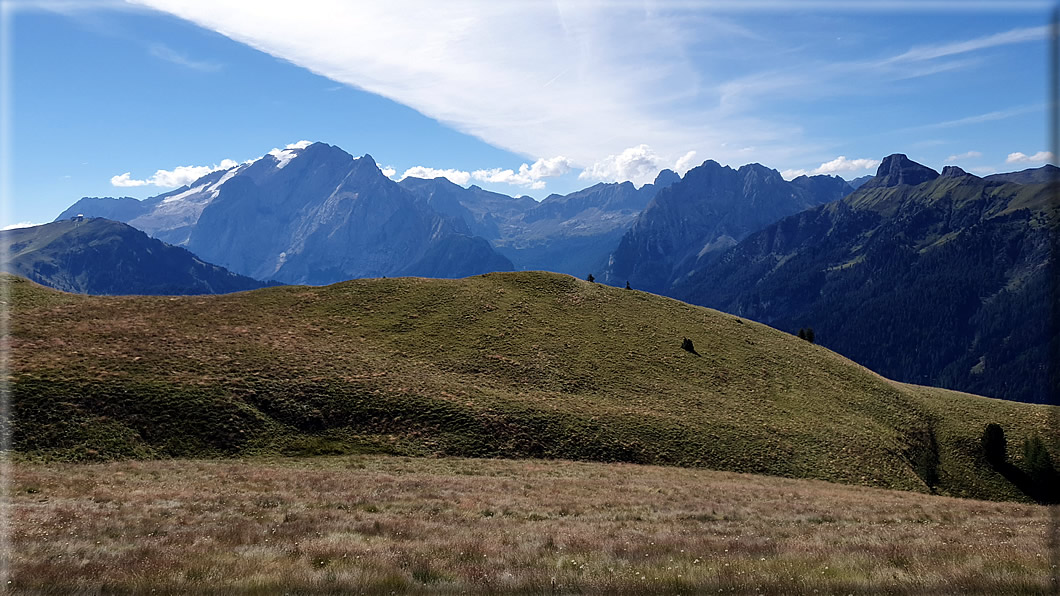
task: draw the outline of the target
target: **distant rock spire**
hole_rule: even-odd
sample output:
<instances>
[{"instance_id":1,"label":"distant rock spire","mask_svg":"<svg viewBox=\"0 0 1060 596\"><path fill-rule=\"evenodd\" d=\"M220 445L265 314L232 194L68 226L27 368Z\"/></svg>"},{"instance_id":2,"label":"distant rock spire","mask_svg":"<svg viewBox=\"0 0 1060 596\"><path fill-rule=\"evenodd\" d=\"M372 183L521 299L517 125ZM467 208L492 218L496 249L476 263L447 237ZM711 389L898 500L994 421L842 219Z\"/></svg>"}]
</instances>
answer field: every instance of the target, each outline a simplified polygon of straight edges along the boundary
<instances>
[{"instance_id":1,"label":"distant rock spire","mask_svg":"<svg viewBox=\"0 0 1060 596\"><path fill-rule=\"evenodd\" d=\"M956 178L966 176L970 176L977 177L965 171L961 168L957 166L945 166L942 171L940 178Z\"/></svg>"}]
</instances>

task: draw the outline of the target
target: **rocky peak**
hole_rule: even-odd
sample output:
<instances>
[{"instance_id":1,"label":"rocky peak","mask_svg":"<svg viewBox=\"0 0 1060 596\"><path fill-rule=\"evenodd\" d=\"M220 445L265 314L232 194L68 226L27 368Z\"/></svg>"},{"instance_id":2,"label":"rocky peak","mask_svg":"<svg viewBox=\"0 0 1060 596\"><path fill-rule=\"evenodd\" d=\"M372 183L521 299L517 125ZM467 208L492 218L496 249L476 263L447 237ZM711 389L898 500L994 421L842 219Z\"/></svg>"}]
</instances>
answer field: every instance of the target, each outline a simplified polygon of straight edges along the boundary
<instances>
[{"instance_id":1,"label":"rocky peak","mask_svg":"<svg viewBox=\"0 0 1060 596\"><path fill-rule=\"evenodd\" d=\"M955 178L967 176L975 176L965 171L961 168L957 166L945 166L942 171L940 178Z\"/></svg>"},{"instance_id":2,"label":"rocky peak","mask_svg":"<svg viewBox=\"0 0 1060 596\"><path fill-rule=\"evenodd\" d=\"M653 184L658 190L669 186L681 180L680 176L672 170L668 169L664 169L659 172L654 181Z\"/></svg>"},{"instance_id":3,"label":"rocky peak","mask_svg":"<svg viewBox=\"0 0 1060 596\"><path fill-rule=\"evenodd\" d=\"M884 158L877 171L876 176L864 184L861 188L870 188L891 187L901 185L909 185L914 186L938 178L940 174L932 169L911 160L904 154L893 154Z\"/></svg>"}]
</instances>

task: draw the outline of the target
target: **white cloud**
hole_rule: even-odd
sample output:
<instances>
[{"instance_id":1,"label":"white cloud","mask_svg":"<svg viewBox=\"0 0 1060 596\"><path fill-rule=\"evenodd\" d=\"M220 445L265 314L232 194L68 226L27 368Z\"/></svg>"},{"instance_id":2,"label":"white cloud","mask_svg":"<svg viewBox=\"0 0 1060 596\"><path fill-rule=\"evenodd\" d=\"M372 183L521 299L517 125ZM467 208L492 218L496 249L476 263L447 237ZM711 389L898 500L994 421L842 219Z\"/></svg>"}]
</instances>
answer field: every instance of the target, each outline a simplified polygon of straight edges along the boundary
<instances>
[{"instance_id":1,"label":"white cloud","mask_svg":"<svg viewBox=\"0 0 1060 596\"><path fill-rule=\"evenodd\" d=\"M480 181L490 183L500 183L519 186L526 186L536 190L544 189L545 185L543 178L548 178L562 176L571 170L573 163L565 157L561 156L539 159L531 165L524 163L520 166L518 172L508 169L497 168L477 170L472 173L472 177Z\"/></svg>"},{"instance_id":2,"label":"white cloud","mask_svg":"<svg viewBox=\"0 0 1060 596\"><path fill-rule=\"evenodd\" d=\"M696 166L695 159L697 152L693 150L687 153L679 159L677 161L673 169L677 173L682 176L690 169Z\"/></svg>"},{"instance_id":3,"label":"white cloud","mask_svg":"<svg viewBox=\"0 0 1060 596\"><path fill-rule=\"evenodd\" d=\"M179 166L171 170L157 170L154 175L146 179L132 179L130 171L110 178L110 183L116 187L134 187L150 185L167 188L174 188L186 185L214 171L229 169L238 165L236 161L229 159L224 159L220 164L211 166Z\"/></svg>"},{"instance_id":4,"label":"white cloud","mask_svg":"<svg viewBox=\"0 0 1060 596\"><path fill-rule=\"evenodd\" d=\"M971 52L993 47L1048 39L1050 26L1043 25L1029 28L1020 28L963 41L933 45L917 46L902 54L892 58L887 62L919 61L928 60Z\"/></svg>"},{"instance_id":5,"label":"white cloud","mask_svg":"<svg viewBox=\"0 0 1060 596\"><path fill-rule=\"evenodd\" d=\"M863 158L851 159L841 155L830 161L822 163L816 168L811 170L799 169L788 169L781 171L781 176L786 180L790 180L801 175L839 175L840 173L855 172L862 170L871 170L879 166L881 160Z\"/></svg>"},{"instance_id":6,"label":"white cloud","mask_svg":"<svg viewBox=\"0 0 1060 596\"><path fill-rule=\"evenodd\" d=\"M948 156L945 161L949 163L960 161L968 159L973 159L977 158L982 157L982 152L971 150L964 153L952 155Z\"/></svg>"},{"instance_id":7,"label":"white cloud","mask_svg":"<svg viewBox=\"0 0 1060 596\"><path fill-rule=\"evenodd\" d=\"M479 0L373 2L262 0L251 3L241 0L130 0L177 16L337 82L396 101L457 130L518 154L540 156L564 155L574 164L613 178L623 174L595 161L643 143L674 160L690 150L724 163L785 163L826 150L791 120L789 106L803 99L855 97L876 102L892 100L898 114L914 101L930 106L935 99L907 92L909 85L893 86L894 81L987 65L990 49L1045 40L1045 27L1016 28L970 39L945 39L939 43L882 50L905 38L887 35L883 41L833 47L824 43L833 31L824 30L809 44L757 19L737 17L740 4L683 2L483 2ZM829 134L851 120L844 112L821 125ZM814 2L814 9L828 14L854 3ZM740 60L730 60L735 39L740 43ZM807 22L792 14L792 30ZM739 153L740 147L756 147L752 154Z\"/></svg>"},{"instance_id":8,"label":"white cloud","mask_svg":"<svg viewBox=\"0 0 1060 596\"><path fill-rule=\"evenodd\" d=\"M676 160L671 160L659 155L647 144L641 144L627 149L616 155L610 155L594 163L579 174L580 179L600 180L610 182L630 181L639 186L653 181L660 170L667 168L673 169L682 175L692 166L696 151L689 151Z\"/></svg>"},{"instance_id":9,"label":"white cloud","mask_svg":"<svg viewBox=\"0 0 1060 596\"><path fill-rule=\"evenodd\" d=\"M881 160L863 158L855 159L849 159L842 155L830 161L823 163L817 168L813 170L813 174L837 174L841 172L854 172L860 170L872 169L879 166Z\"/></svg>"},{"instance_id":10,"label":"white cloud","mask_svg":"<svg viewBox=\"0 0 1060 596\"><path fill-rule=\"evenodd\" d=\"M156 186L166 188L175 188L189 184L213 171L226 170L241 164L231 159L223 159L220 163L212 166L179 166L171 170L158 170L151 177L144 179L133 179L130 171L110 178L111 186L122 187ZM304 149L314 142L306 140L302 140L295 143L285 145L284 149L274 148L266 154L271 155L279 161L281 167L287 163L296 155L294 151ZM242 162L246 164L251 163L257 159L252 159Z\"/></svg>"},{"instance_id":11,"label":"white cloud","mask_svg":"<svg viewBox=\"0 0 1060 596\"><path fill-rule=\"evenodd\" d=\"M8 230L32 227L36 226L43 225L42 223L36 223L28 221L24 221L16 223L7 225L0 227L0 230Z\"/></svg>"},{"instance_id":12,"label":"white cloud","mask_svg":"<svg viewBox=\"0 0 1060 596\"><path fill-rule=\"evenodd\" d=\"M1054 157L1052 153L1048 151L1040 151L1032 155L1027 155L1021 152L1014 152L1009 154L1006 159L1006 163L1049 163L1053 162Z\"/></svg>"},{"instance_id":13,"label":"white cloud","mask_svg":"<svg viewBox=\"0 0 1060 596\"><path fill-rule=\"evenodd\" d=\"M469 172L453 169L438 169L422 166L415 166L406 170L398 180L399 181L409 177L431 179L442 177L446 178L452 182L461 186L465 185L470 181L471 175Z\"/></svg>"},{"instance_id":14,"label":"white cloud","mask_svg":"<svg viewBox=\"0 0 1060 596\"><path fill-rule=\"evenodd\" d=\"M117 187L130 187L145 186L151 183L147 180L143 180L131 179L131 172L122 173L124 174L112 176L110 180L111 185Z\"/></svg>"},{"instance_id":15,"label":"white cloud","mask_svg":"<svg viewBox=\"0 0 1060 596\"><path fill-rule=\"evenodd\" d=\"M266 154L273 156L277 161L277 167L282 169L293 159L297 156L296 152L309 146L313 142L306 140L296 142L286 145L284 149L274 148Z\"/></svg>"},{"instance_id":16,"label":"white cloud","mask_svg":"<svg viewBox=\"0 0 1060 596\"><path fill-rule=\"evenodd\" d=\"M336 0L295 3L284 0L190 2L185 0L131 0L170 13L330 79L399 102L460 131L516 153L538 156L562 155L580 167L644 142L666 156L693 150L716 159L737 158L723 143L737 136L741 146L763 147L753 158L767 163L796 152L790 144L799 142L798 128L785 122L767 121L754 110L719 116L712 73L702 73L695 49L705 44L721 49L733 39L767 39L726 17L678 5L647 8L638 3L556 2L485 2L469 0L435 3L401 0L385 3L352 3Z\"/></svg>"},{"instance_id":17,"label":"white cloud","mask_svg":"<svg viewBox=\"0 0 1060 596\"><path fill-rule=\"evenodd\" d=\"M393 166L389 166L389 165L382 168L381 171L386 177L391 178L396 174L396 170Z\"/></svg>"}]
</instances>

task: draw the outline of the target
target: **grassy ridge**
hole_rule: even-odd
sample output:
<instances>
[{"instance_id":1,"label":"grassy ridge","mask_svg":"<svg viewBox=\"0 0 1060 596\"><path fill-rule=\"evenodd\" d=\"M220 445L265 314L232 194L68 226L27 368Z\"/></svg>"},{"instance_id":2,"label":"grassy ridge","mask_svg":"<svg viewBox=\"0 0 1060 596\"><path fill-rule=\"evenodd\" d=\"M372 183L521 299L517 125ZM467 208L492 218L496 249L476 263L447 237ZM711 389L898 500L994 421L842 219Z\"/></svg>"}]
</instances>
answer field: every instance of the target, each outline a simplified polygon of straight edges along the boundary
<instances>
[{"instance_id":1,"label":"grassy ridge","mask_svg":"<svg viewBox=\"0 0 1060 596\"><path fill-rule=\"evenodd\" d=\"M383 452L403 454L561 458L693 466L913 490L996 499L1022 499L1023 493L985 463L978 440L987 422L1001 423L1009 437L1010 457L1018 464L1022 439L1036 433L1045 437L1055 458L1060 446L1048 429L1055 409L893 383L829 351L763 325L645 293L592 284L561 275L536 273L490 274L461 280L392 279L351 281L326 287L279 287L220 297L87 297L54 292L19 279L12 280L12 364L16 449L31 455L64 458L148 457ZM680 349L684 336L693 339L699 356Z\"/></svg>"}]
</instances>

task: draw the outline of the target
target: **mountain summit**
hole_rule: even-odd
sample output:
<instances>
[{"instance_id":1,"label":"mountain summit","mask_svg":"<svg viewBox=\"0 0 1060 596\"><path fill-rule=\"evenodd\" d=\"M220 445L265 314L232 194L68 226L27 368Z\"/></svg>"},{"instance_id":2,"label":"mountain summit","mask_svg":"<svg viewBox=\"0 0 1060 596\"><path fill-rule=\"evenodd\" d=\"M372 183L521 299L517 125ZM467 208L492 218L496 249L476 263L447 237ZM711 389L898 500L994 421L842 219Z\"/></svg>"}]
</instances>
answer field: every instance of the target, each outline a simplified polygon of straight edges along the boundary
<instances>
[{"instance_id":1,"label":"mountain summit","mask_svg":"<svg viewBox=\"0 0 1060 596\"><path fill-rule=\"evenodd\" d=\"M184 188L145 200L137 207L123 203L119 214L129 216L128 222L149 234L183 246L206 260L258 279L275 279L286 283L325 284L353 278L404 275L436 277L458 277L513 269L510 261L495 252L486 240L474 237L464 221L439 214L382 173L370 154L357 159L336 146L320 143L270 153L253 162L207 175ZM63 214L67 216L74 211L92 216L99 210L117 213L108 200L81 200Z\"/></svg>"},{"instance_id":2,"label":"mountain summit","mask_svg":"<svg viewBox=\"0 0 1060 596\"><path fill-rule=\"evenodd\" d=\"M942 176L901 156L890 156L875 179L843 199L789 216L752 234L707 266L690 271L673 290L673 297L747 317L793 333L802 327L814 327L818 342L890 378L1013 400L1047 402L1059 393L1048 377L1049 345L1056 340L1049 326L1054 265L1049 248L1058 231L1055 207L1051 205L1057 186L1043 183L1024 184L961 174L955 167ZM1046 169L1021 175L1034 181L1049 173ZM916 180L935 175L932 179L914 186Z\"/></svg>"},{"instance_id":3,"label":"mountain summit","mask_svg":"<svg viewBox=\"0 0 1060 596\"><path fill-rule=\"evenodd\" d=\"M875 177L865 182L861 189L888 187L903 185L915 186L925 182L933 180L939 177L939 173L932 169L911 160L904 154L892 154L883 159L878 169Z\"/></svg>"},{"instance_id":4,"label":"mountain summit","mask_svg":"<svg viewBox=\"0 0 1060 596\"><path fill-rule=\"evenodd\" d=\"M682 179L661 190L638 217L611 255L602 280L613 285L620 285L628 281L636 288L658 293L666 293L674 281L676 273L693 265L697 260L709 258L734 245L748 235L781 218L825 202L837 200L851 191L851 187L840 178L826 176L802 177L791 182L785 181L777 171L758 164L747 164L736 170L708 159L701 165L688 171Z\"/></svg>"}]
</instances>

